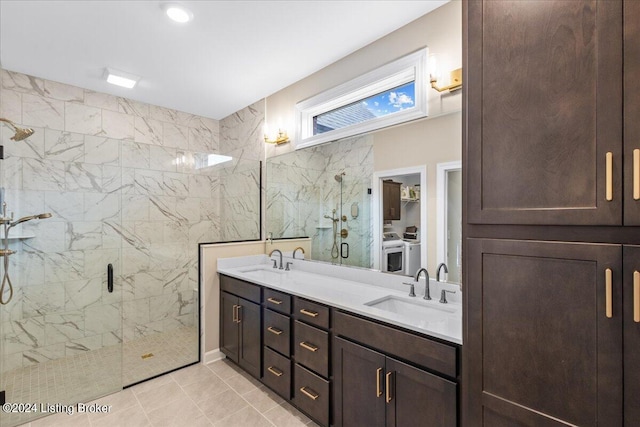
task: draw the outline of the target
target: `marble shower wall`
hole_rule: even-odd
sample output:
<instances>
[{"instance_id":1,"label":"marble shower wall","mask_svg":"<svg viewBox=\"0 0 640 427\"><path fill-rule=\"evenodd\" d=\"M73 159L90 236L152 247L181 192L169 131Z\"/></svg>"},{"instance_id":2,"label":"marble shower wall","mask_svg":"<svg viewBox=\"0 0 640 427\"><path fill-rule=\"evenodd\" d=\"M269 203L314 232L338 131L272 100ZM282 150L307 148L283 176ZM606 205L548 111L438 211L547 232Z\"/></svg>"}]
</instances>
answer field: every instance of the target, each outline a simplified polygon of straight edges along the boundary
<instances>
[{"instance_id":1,"label":"marble shower wall","mask_svg":"<svg viewBox=\"0 0 640 427\"><path fill-rule=\"evenodd\" d=\"M221 154L220 125L219 121L16 73L1 69L0 116L35 129L36 133L23 142L10 141L11 131L2 126L0 141L5 146L5 160L1 162L7 203L17 217L51 211L53 218L26 223L11 233L30 233L36 237L12 243L11 272L15 291L14 299L1 309L3 371L131 340L183 326L195 326L197 321L198 243L237 239L254 231L259 221L258 188L250 189L259 173L259 163L250 157L213 166L197 168L210 153ZM116 275L116 290L122 289L122 304L117 293L106 293L106 265L112 262ZM241 210L243 223L235 225L235 217L224 218L234 210ZM251 206L246 200L242 210L234 204L243 197L256 199ZM225 152L232 153L231 145L225 137ZM120 315L125 321L120 328Z\"/></svg>"},{"instance_id":2,"label":"marble shower wall","mask_svg":"<svg viewBox=\"0 0 640 427\"><path fill-rule=\"evenodd\" d=\"M265 143L263 137L265 114L265 102L261 100L225 118L220 121L220 153L234 157L234 163L225 168L221 174L220 215L227 220L222 224L221 233L221 241L260 239L260 206L261 171L259 167L260 163L264 158Z\"/></svg>"},{"instance_id":3,"label":"marble shower wall","mask_svg":"<svg viewBox=\"0 0 640 427\"><path fill-rule=\"evenodd\" d=\"M370 220L371 214L371 197L368 193L373 173L373 136L366 135L329 143L268 158L267 163L267 190L266 223L267 231L272 233L274 238L281 238L307 236L312 237L312 259L366 267L371 267L372 225ZM349 257L343 260L332 258L333 234L332 221L323 217L327 215L331 217L333 208L337 210L337 215L346 215L348 220L340 225L348 230L349 236L343 240L338 239L338 245L342 242L349 243ZM351 215L351 207L355 202L359 211L358 217L354 219ZM342 186L333 177L343 172Z\"/></svg>"}]
</instances>

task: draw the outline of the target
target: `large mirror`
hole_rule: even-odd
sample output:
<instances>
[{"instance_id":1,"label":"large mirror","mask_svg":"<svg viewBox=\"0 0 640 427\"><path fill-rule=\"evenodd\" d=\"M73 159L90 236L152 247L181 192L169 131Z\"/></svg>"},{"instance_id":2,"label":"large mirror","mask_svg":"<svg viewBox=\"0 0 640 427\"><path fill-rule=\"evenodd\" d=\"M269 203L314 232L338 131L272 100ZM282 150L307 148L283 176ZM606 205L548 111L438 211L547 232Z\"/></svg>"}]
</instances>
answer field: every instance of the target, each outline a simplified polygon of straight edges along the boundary
<instances>
[{"instance_id":1,"label":"large mirror","mask_svg":"<svg viewBox=\"0 0 640 427\"><path fill-rule=\"evenodd\" d=\"M433 278L441 262L448 266L448 275L441 268L441 276L452 282L460 283L461 271L461 113L455 112L364 135L340 140L271 157L266 160L266 232L273 239L303 237L311 238L311 253L304 256L309 259L337 264L377 269L395 274L412 275L421 267L426 267Z\"/></svg>"}]
</instances>

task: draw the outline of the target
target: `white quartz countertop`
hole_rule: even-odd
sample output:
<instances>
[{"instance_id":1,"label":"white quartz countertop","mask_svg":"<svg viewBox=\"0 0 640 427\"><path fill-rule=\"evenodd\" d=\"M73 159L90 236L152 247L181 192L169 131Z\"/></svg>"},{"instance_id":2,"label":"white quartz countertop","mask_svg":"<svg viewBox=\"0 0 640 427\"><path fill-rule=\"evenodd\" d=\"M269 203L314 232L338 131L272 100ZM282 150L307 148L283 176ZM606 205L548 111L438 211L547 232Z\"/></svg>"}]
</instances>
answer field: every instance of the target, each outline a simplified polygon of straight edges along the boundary
<instances>
[{"instance_id":1,"label":"white quartz countertop","mask_svg":"<svg viewBox=\"0 0 640 427\"><path fill-rule=\"evenodd\" d=\"M294 261L290 271L273 269L267 255L220 259L218 261L218 273L223 274L355 313L367 317L411 330L457 344L462 344L462 311L460 290L457 285L430 280L431 301L424 300L424 279L416 287L416 297L408 297L409 287L402 282L413 282L413 278L399 276L362 269L355 269L301 260L295 260L285 257L283 262ZM448 304L439 303L441 289L453 290L457 294L447 294ZM371 306L382 301L378 306Z\"/></svg>"}]
</instances>

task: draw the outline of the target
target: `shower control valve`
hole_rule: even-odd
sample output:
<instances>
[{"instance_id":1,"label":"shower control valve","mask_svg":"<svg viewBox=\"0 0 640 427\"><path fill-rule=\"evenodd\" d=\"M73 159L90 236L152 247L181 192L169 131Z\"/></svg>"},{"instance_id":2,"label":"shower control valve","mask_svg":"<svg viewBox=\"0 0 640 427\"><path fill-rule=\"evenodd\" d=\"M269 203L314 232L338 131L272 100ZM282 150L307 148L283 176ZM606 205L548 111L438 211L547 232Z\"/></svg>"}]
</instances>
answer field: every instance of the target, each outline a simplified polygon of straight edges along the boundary
<instances>
[{"instance_id":1,"label":"shower control valve","mask_svg":"<svg viewBox=\"0 0 640 427\"><path fill-rule=\"evenodd\" d=\"M8 256L14 254L15 252L15 251L7 249L0 249L0 257L4 256Z\"/></svg>"}]
</instances>

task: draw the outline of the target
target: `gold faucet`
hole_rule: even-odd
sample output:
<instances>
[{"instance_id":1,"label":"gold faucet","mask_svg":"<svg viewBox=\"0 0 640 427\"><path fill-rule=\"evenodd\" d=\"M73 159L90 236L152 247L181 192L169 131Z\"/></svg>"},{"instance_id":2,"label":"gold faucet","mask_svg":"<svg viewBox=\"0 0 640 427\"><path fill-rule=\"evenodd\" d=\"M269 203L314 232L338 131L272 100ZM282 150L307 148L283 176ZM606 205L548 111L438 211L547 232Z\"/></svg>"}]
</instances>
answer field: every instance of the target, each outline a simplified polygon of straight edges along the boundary
<instances>
[{"instance_id":1,"label":"gold faucet","mask_svg":"<svg viewBox=\"0 0 640 427\"><path fill-rule=\"evenodd\" d=\"M293 252L292 257L294 259L296 259L295 256L296 256L296 252L299 250L303 253L301 254L305 254L305 252L303 248L301 247L296 247ZM303 258L304 260L304 255Z\"/></svg>"}]
</instances>

